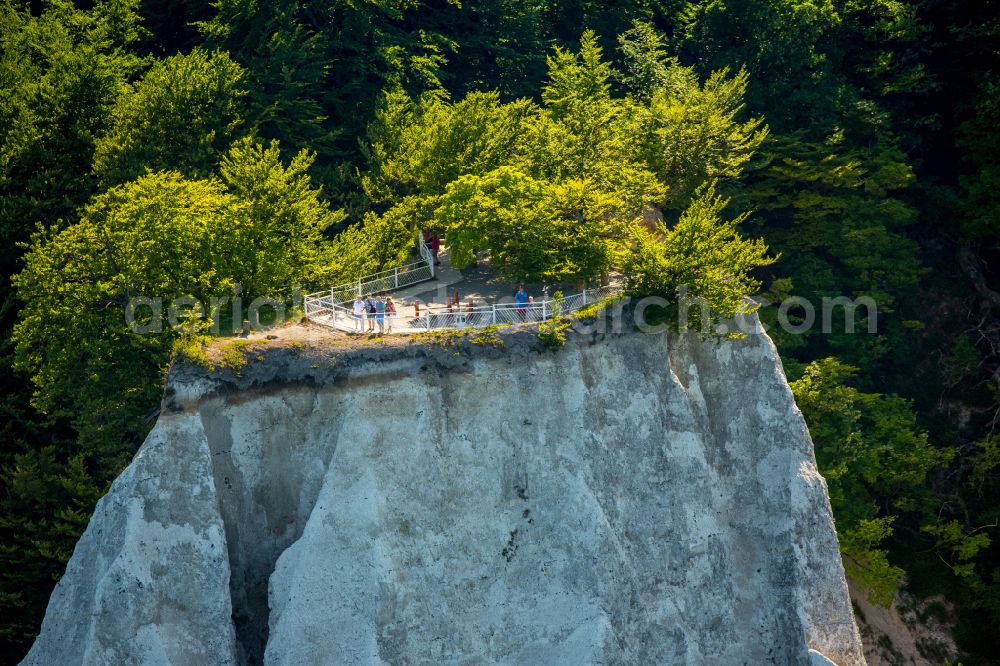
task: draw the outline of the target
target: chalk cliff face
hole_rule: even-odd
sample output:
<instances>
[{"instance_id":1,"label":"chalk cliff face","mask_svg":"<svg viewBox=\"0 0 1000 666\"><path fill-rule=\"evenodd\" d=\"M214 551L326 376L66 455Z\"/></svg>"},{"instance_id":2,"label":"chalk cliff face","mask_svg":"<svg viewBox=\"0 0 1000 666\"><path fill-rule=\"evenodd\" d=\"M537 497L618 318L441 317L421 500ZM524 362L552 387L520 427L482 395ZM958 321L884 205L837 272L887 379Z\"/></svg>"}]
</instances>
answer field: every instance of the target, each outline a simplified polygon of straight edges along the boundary
<instances>
[{"instance_id":1,"label":"chalk cliff face","mask_svg":"<svg viewBox=\"0 0 1000 666\"><path fill-rule=\"evenodd\" d=\"M812 445L769 338L761 334L719 344L692 337L609 331L575 335L558 351L537 351L534 333L514 330L495 344L478 340L367 345L340 352L319 342L302 346L276 343L238 376L174 367L159 420L133 462L102 500L50 602L42 631L25 663L150 664L795 664L826 663L812 648L841 666L863 664L824 483L816 470Z\"/></svg>"}]
</instances>

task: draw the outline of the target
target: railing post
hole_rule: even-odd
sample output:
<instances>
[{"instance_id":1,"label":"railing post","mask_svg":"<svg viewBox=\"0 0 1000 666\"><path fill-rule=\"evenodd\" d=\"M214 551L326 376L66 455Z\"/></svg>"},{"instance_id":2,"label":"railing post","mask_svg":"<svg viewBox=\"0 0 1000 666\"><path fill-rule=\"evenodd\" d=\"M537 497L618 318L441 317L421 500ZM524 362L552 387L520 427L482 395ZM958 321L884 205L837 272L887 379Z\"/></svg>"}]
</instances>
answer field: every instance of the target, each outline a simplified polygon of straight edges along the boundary
<instances>
[{"instance_id":1,"label":"railing post","mask_svg":"<svg viewBox=\"0 0 1000 666\"><path fill-rule=\"evenodd\" d=\"M496 323L496 303L492 304L492 310L491 323L495 325Z\"/></svg>"},{"instance_id":2,"label":"railing post","mask_svg":"<svg viewBox=\"0 0 1000 666\"><path fill-rule=\"evenodd\" d=\"M585 286L582 292L582 302L585 307L587 304L587 291Z\"/></svg>"},{"instance_id":3,"label":"railing post","mask_svg":"<svg viewBox=\"0 0 1000 666\"><path fill-rule=\"evenodd\" d=\"M398 268L398 267L394 268L394 284L396 289L398 289L399 285L399 281Z\"/></svg>"},{"instance_id":4,"label":"railing post","mask_svg":"<svg viewBox=\"0 0 1000 666\"><path fill-rule=\"evenodd\" d=\"M431 330L430 319L430 311L428 306L426 309L425 307L425 316L426 328L429 332Z\"/></svg>"},{"instance_id":5,"label":"railing post","mask_svg":"<svg viewBox=\"0 0 1000 666\"><path fill-rule=\"evenodd\" d=\"M543 321L547 319L546 308L546 306L548 302L543 300L542 305L542 318L541 318Z\"/></svg>"},{"instance_id":6,"label":"railing post","mask_svg":"<svg viewBox=\"0 0 1000 666\"><path fill-rule=\"evenodd\" d=\"M361 297L363 295L362 292L362 280L360 277L358 280L358 286L357 290L358 294L358 297Z\"/></svg>"}]
</instances>

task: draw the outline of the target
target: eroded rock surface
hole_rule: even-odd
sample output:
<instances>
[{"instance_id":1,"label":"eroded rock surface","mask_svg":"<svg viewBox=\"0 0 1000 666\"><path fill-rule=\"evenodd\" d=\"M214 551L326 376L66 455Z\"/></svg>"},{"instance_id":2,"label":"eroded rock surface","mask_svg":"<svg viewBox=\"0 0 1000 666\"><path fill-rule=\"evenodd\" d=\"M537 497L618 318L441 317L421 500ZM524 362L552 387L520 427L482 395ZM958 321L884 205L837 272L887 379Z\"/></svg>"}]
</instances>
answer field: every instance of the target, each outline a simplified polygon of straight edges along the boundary
<instances>
[{"instance_id":1,"label":"eroded rock surface","mask_svg":"<svg viewBox=\"0 0 1000 666\"><path fill-rule=\"evenodd\" d=\"M136 458L101 502L51 600L43 629L25 663L512 664L810 664L810 647L842 666L863 664L823 479L817 473L810 440L769 339L765 335L719 344L690 337L628 333L574 334L558 352L538 352L532 332L503 335L503 344L428 343L334 354L306 349L276 350L238 377L174 368L159 421Z\"/></svg>"}]
</instances>

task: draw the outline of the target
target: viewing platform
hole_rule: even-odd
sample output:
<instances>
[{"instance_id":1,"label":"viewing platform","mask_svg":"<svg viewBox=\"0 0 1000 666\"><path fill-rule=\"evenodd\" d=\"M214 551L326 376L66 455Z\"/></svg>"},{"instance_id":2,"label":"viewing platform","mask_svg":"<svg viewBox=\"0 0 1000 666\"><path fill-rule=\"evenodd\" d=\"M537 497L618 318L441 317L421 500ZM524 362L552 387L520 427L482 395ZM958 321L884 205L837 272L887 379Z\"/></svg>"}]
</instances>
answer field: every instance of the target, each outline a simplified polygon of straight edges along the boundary
<instances>
[{"instance_id":1,"label":"viewing platform","mask_svg":"<svg viewBox=\"0 0 1000 666\"><path fill-rule=\"evenodd\" d=\"M443 248L436 259L421 237L419 241L420 260L305 296L304 301L305 317L311 321L347 333L367 333L378 323L378 314L366 312L359 317L355 315L353 305L356 298L380 295L391 297L396 312L383 314L383 333L388 334L407 334L446 329L478 328L506 324L539 323L577 310L619 293L619 286L612 284L555 298L542 285L525 285L529 302L517 304L514 296L517 286L498 279L485 261L459 270L451 266L448 248Z\"/></svg>"}]
</instances>

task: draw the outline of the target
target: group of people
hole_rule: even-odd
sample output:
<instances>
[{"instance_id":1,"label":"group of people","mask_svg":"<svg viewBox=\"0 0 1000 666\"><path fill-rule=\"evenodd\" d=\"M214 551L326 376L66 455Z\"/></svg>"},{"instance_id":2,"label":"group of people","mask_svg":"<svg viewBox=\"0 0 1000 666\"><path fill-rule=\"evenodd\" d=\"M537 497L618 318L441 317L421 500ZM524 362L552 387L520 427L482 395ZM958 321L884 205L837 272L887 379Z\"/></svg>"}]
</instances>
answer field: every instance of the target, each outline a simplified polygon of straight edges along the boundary
<instances>
[{"instance_id":1,"label":"group of people","mask_svg":"<svg viewBox=\"0 0 1000 666\"><path fill-rule=\"evenodd\" d=\"M396 306L391 297L379 294L377 295L369 295L363 298L359 295L354 302L352 312L355 323L355 333L375 333L376 326L380 335L392 332L392 326L396 313Z\"/></svg>"},{"instance_id":2,"label":"group of people","mask_svg":"<svg viewBox=\"0 0 1000 666\"><path fill-rule=\"evenodd\" d=\"M355 324L354 333L376 333L376 328L379 335L392 333L393 322L397 313L396 305L390 296L383 294L370 294L364 297L358 295L353 303L352 314ZM514 295L517 318L521 321L535 321L542 318L542 310L527 293L523 285L520 285ZM457 292L454 306L458 308ZM449 312L453 304L449 299Z\"/></svg>"}]
</instances>

